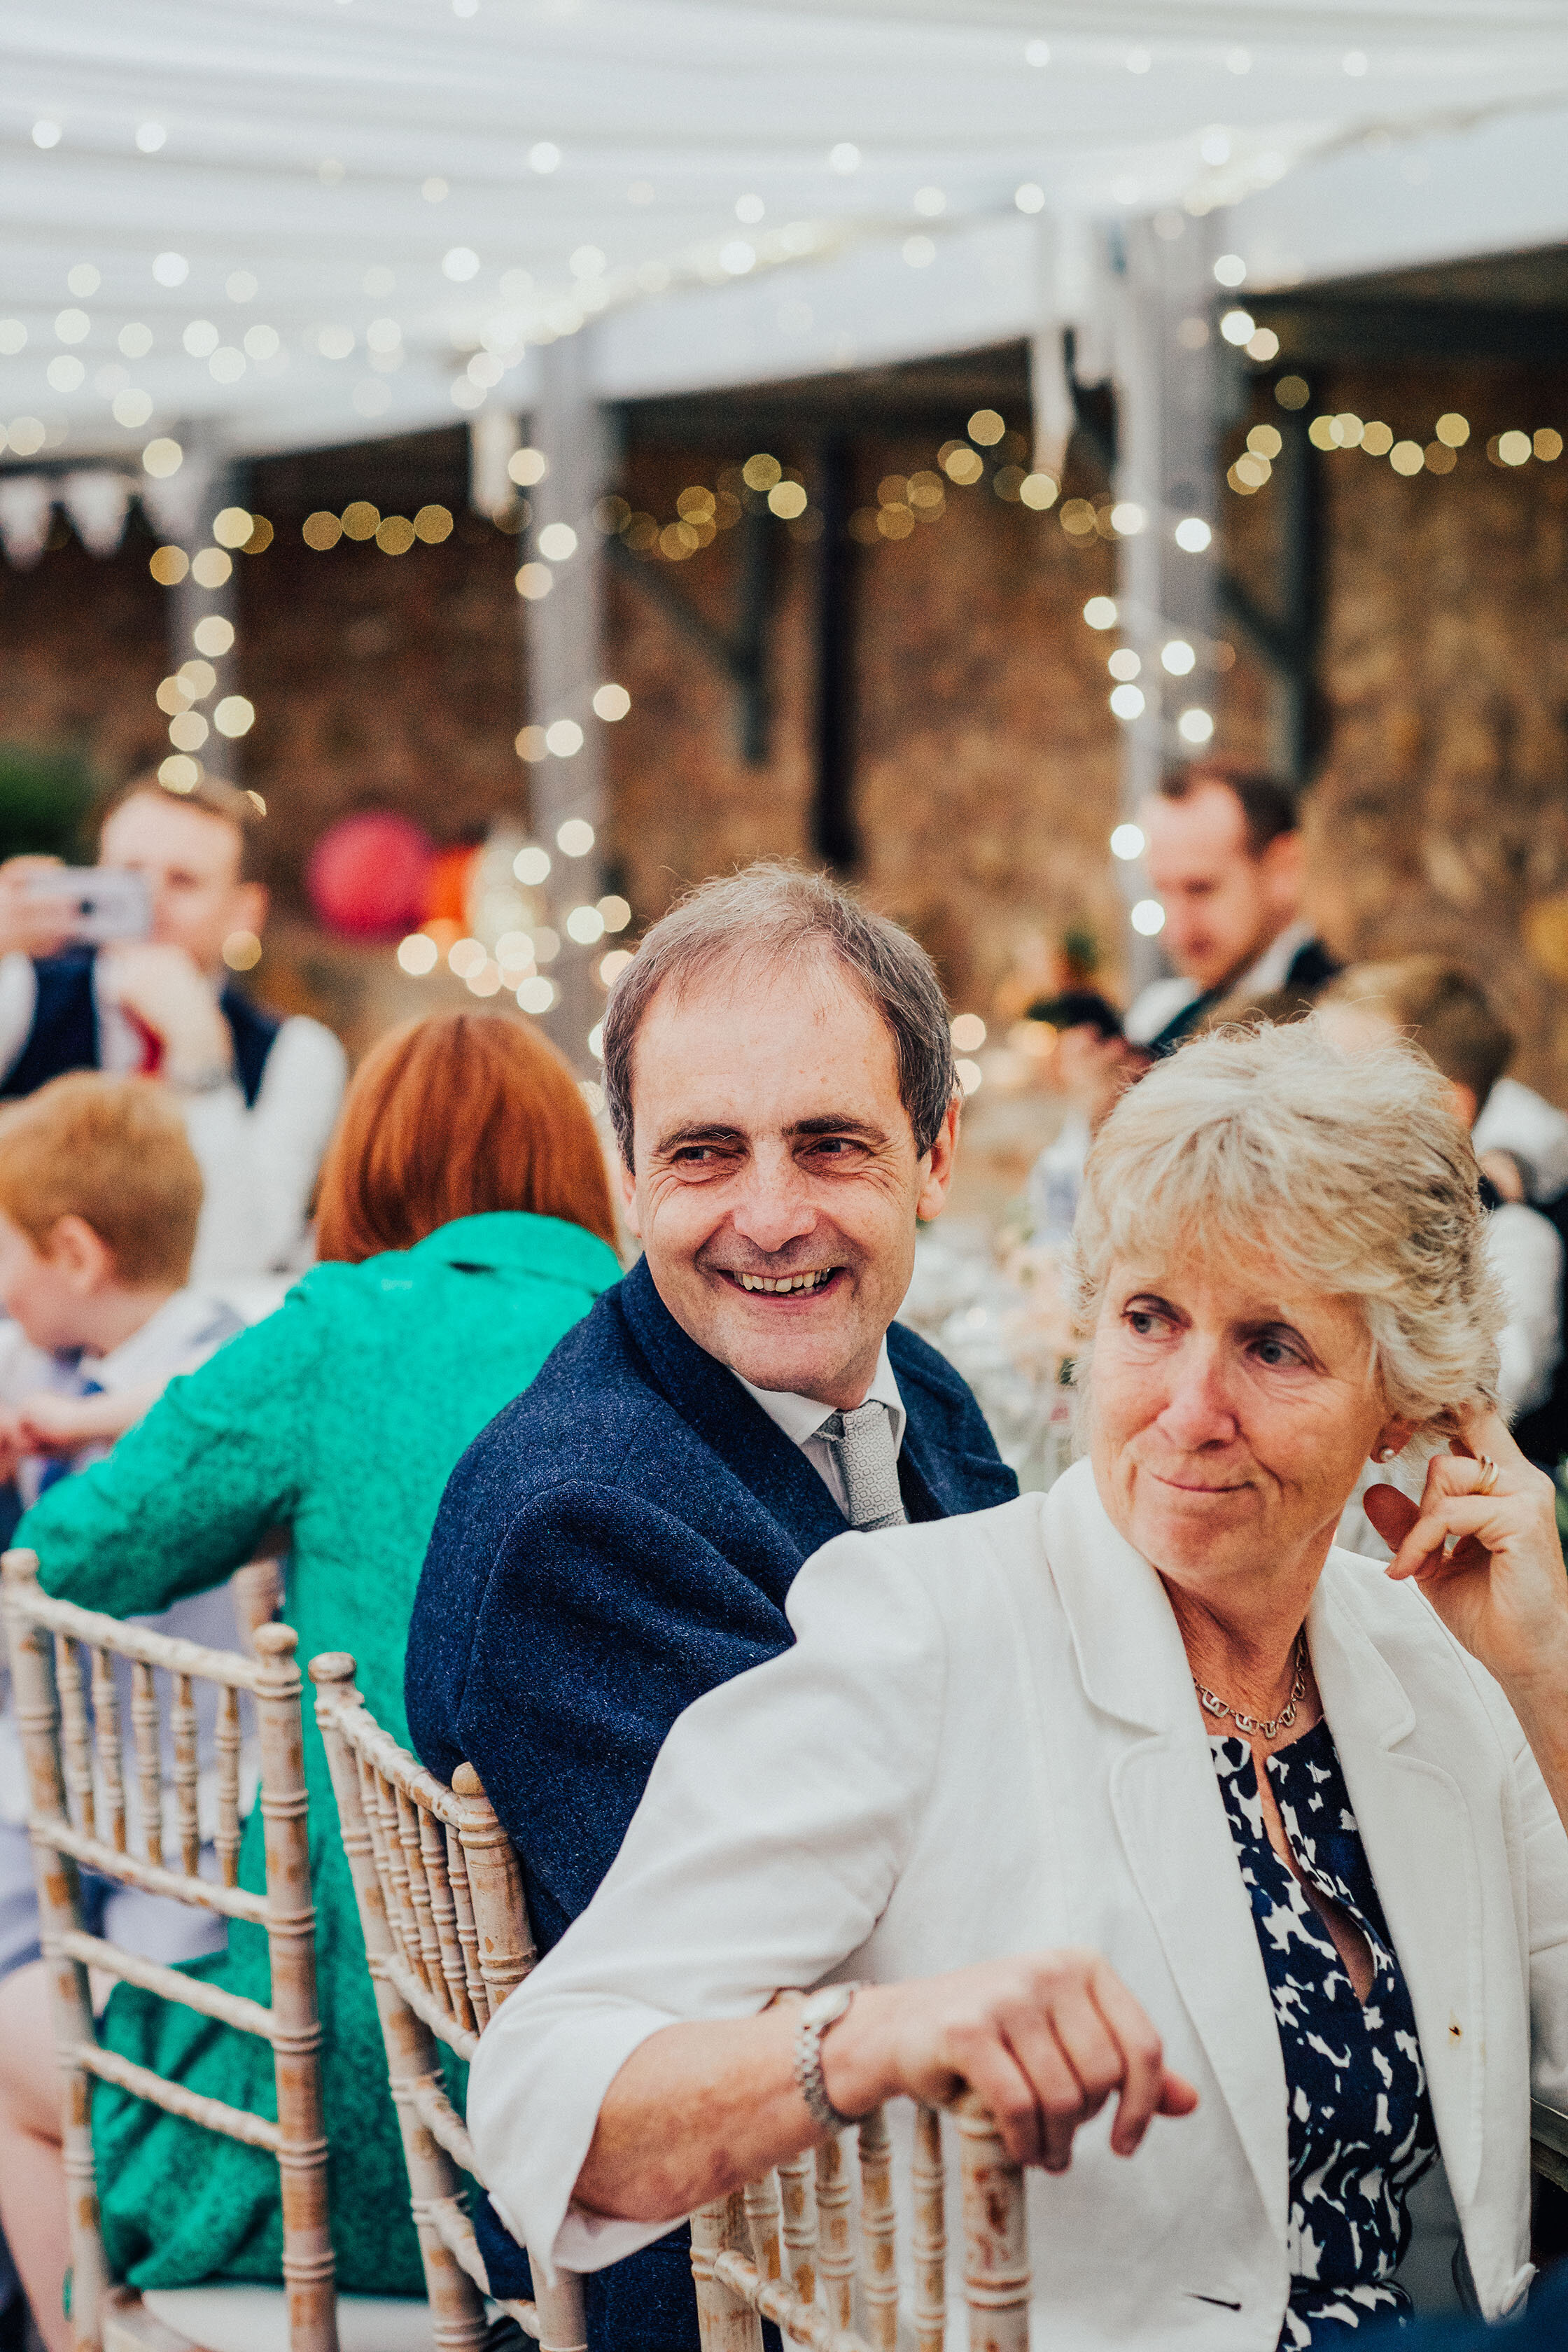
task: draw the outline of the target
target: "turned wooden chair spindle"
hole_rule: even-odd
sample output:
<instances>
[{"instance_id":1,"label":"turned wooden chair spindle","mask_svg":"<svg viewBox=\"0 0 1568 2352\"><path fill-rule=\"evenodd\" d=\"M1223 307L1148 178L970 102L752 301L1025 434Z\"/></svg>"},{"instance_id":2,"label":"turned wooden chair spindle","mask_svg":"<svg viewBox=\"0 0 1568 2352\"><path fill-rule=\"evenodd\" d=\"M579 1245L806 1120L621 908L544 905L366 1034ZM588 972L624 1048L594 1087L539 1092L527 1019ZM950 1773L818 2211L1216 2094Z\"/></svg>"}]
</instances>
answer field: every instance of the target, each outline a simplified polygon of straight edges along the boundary
<instances>
[{"instance_id":1,"label":"turned wooden chair spindle","mask_svg":"<svg viewBox=\"0 0 1568 2352\"><path fill-rule=\"evenodd\" d=\"M484 2183L468 2135L442 2084L437 2044L470 2061L487 2021L533 1965L535 1955L515 1853L471 1767L460 1765L449 1790L378 1726L355 1686L353 1656L332 1652L312 1659L310 1668L374 1987L426 2273L434 2339L444 2352L479 2352L486 2340L489 2279L461 2193L459 2170ZM579 2283L564 2277L553 2290L538 2284L533 2302L493 2298L547 2352L584 2352L585 2339Z\"/></svg>"},{"instance_id":2,"label":"turned wooden chair spindle","mask_svg":"<svg viewBox=\"0 0 1568 2352\"><path fill-rule=\"evenodd\" d=\"M875 2109L855 2129L699 2210L690 2226L702 2352L761 2352L761 2320L776 2324L787 2343L816 2352L896 2352L901 2342L920 2352L946 2352L948 2313L946 2204L947 2177L940 2116L929 2108L915 2107L910 2173L912 2294L905 2301L899 2274L892 2150L885 2111ZM968 2352L1027 2352L1029 2281L1022 2175L1007 2161L989 2116L976 2099L965 2098L955 2113L962 2173ZM853 2137L859 2196L847 2152Z\"/></svg>"}]
</instances>

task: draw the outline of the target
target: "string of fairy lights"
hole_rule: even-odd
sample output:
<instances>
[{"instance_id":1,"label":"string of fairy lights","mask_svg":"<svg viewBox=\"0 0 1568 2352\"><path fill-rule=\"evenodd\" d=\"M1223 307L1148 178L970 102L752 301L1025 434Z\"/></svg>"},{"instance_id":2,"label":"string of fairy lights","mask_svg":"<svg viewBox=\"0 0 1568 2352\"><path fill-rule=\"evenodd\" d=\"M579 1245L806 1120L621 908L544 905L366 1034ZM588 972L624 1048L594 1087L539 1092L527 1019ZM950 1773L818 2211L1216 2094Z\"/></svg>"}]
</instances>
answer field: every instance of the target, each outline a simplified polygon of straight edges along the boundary
<instances>
[{"instance_id":1,"label":"string of fairy lights","mask_svg":"<svg viewBox=\"0 0 1568 2352\"><path fill-rule=\"evenodd\" d=\"M1065 537L1081 550L1134 536L1151 525L1144 507L1108 491L1063 499L1060 476L1031 463L1028 439L993 407L972 413L963 435L942 442L929 465L885 476L846 521L849 537L864 550L895 546L944 520L957 493L988 483L996 499L1043 517L1052 512ZM403 940L395 952L401 971L417 979L444 966L479 997L508 992L530 1013L548 1012L560 994L546 970L563 944L536 895L553 871L552 849L529 841L489 889L489 921L466 928L442 917ZM596 501L590 526L644 562L684 563L702 555L749 512L765 509L799 542L813 543L826 526L801 470L764 450L679 490L668 519L614 492ZM1464 413L1445 409L1424 441L1347 410L1313 415L1306 436L1317 451L1384 458L1397 476L1445 478L1473 446L1504 473L1558 461L1565 445L1554 426L1506 426L1479 444ZM250 731L256 710L244 696L226 695L205 710L218 680L213 663L234 648L233 622L212 614L195 624L194 653L157 688L172 745L159 775L174 791L193 790L204 772L199 754L211 730L233 740ZM358 499L339 512L314 510L300 526L305 546L323 555L345 543L396 557L447 541L456 526L450 509L434 501L404 517ZM149 561L153 579L172 588L188 574L209 589L227 583L237 554L259 555L275 541L268 519L232 506L213 519L212 543L191 555L176 544L159 545ZM524 602L542 601L582 544L574 527L556 521L539 530L514 578ZM1268 488L1285 445L1280 427L1265 419L1252 425L1225 478L1233 494L1248 499ZM514 750L525 764L575 756L586 738L577 717L531 720L517 732ZM568 908L563 928L574 946L590 949L627 928L632 909L621 896ZM513 451L507 470L518 498L491 520L506 534L526 533L531 521L526 492L546 478L548 457L531 446ZM1108 656L1110 711L1124 724L1143 717L1142 658L1121 642ZM1220 333L1261 362L1276 356L1279 341L1241 309L1222 316ZM1199 654L1190 642L1145 614L1141 634L1160 637L1159 667L1175 680L1193 672ZM612 725L630 713L631 695L608 679L589 698L594 718ZM1083 623L1099 635L1120 631L1124 613L1114 597L1098 593L1084 604ZM1272 382L1274 404L1292 415L1311 404L1307 379L1288 372ZM570 861L595 845L592 825L574 818L562 825L553 854ZM1213 531L1200 517L1169 518L1176 543L1194 555L1207 551ZM1214 735L1213 714L1196 706L1179 714L1176 732L1193 751ZM1135 861L1146 846L1140 827L1122 821L1109 842L1118 860ZM606 991L632 951L617 943L598 957L594 976ZM179 445L162 439L144 453L149 472L169 472L180 464ZM1151 898L1131 908L1132 927L1151 936L1163 924L1163 908ZM984 1043L984 1024L977 1013L958 1016L973 1053ZM1235 663L1234 647L1218 641L1205 651L1220 670ZM960 1073L967 1091L981 1083L981 1066L966 1054Z\"/></svg>"}]
</instances>

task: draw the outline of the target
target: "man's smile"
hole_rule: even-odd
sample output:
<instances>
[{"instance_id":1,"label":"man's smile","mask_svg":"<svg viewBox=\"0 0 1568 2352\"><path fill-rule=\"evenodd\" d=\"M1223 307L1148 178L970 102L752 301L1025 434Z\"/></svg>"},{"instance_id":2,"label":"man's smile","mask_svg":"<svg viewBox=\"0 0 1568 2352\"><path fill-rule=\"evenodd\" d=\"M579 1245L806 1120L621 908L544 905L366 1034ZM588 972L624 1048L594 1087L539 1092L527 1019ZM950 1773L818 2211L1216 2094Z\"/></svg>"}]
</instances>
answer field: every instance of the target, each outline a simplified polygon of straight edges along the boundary
<instances>
[{"instance_id":1,"label":"man's smile","mask_svg":"<svg viewBox=\"0 0 1568 2352\"><path fill-rule=\"evenodd\" d=\"M768 1297L798 1297L817 1295L833 1284L837 1276L847 1271L842 1265L829 1265L773 1276L726 1267L712 1268L727 1282L749 1294Z\"/></svg>"}]
</instances>

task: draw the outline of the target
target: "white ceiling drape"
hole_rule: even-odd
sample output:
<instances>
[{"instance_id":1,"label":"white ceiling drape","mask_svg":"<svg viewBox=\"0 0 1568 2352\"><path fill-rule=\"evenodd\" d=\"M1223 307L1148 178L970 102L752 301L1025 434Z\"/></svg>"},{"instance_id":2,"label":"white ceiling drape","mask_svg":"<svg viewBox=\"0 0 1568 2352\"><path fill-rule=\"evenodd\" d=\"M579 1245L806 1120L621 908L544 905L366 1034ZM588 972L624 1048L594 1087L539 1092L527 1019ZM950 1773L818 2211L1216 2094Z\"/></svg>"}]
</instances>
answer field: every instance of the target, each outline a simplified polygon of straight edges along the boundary
<instances>
[{"instance_id":1,"label":"white ceiling drape","mask_svg":"<svg viewBox=\"0 0 1568 2352\"><path fill-rule=\"evenodd\" d=\"M793 375L990 342L1093 302L1085 225L1172 206L1228 208L1225 231L1253 287L1568 238L1568 7L1559 0L1483 0L1483 5L1171 0L1025 5L993 0L13 0L0 19L0 420L11 438L0 466L36 456L138 459L150 436L196 428L237 453L355 439L463 419L487 402L526 406L542 342L586 332L593 383L611 398Z\"/></svg>"}]
</instances>

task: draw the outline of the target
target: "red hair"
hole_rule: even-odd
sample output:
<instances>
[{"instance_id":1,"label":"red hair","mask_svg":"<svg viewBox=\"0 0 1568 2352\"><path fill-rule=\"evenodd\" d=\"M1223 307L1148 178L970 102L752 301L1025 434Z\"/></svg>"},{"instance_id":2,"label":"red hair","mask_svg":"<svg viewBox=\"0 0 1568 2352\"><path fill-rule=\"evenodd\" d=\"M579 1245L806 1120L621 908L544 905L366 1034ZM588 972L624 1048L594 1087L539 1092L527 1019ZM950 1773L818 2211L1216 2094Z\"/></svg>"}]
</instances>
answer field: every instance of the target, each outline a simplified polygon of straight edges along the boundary
<instances>
[{"instance_id":1,"label":"red hair","mask_svg":"<svg viewBox=\"0 0 1568 2352\"><path fill-rule=\"evenodd\" d=\"M580 1225L615 1247L616 1231L605 1161L592 1119L566 1060L531 1023L504 1015L454 1012L405 1024L380 1039L357 1069L323 1163L318 1192L317 1253L321 1259L356 1263L385 1251L406 1249L440 1226L465 1216L496 1211L521 1211Z\"/></svg>"}]
</instances>

